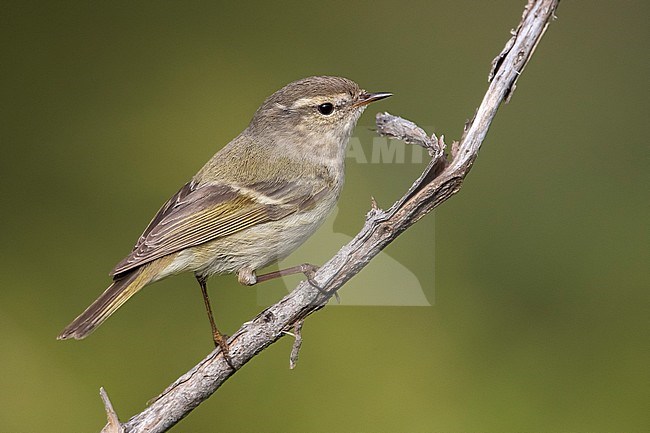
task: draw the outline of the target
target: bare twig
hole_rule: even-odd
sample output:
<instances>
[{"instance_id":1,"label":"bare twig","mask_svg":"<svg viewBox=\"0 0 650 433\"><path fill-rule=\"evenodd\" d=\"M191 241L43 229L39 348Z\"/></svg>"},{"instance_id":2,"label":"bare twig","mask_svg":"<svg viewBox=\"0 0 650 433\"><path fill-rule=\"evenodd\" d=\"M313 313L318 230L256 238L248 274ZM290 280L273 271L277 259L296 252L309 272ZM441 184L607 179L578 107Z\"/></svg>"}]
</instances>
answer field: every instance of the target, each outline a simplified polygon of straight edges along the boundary
<instances>
[{"instance_id":1,"label":"bare twig","mask_svg":"<svg viewBox=\"0 0 650 433\"><path fill-rule=\"evenodd\" d=\"M294 369L296 365L298 360L299 354L302 344L302 329L304 322L304 318L295 323L294 327L294 331L293 335L295 340L293 345L290 357L290 369Z\"/></svg>"},{"instance_id":2,"label":"bare twig","mask_svg":"<svg viewBox=\"0 0 650 433\"><path fill-rule=\"evenodd\" d=\"M107 425L103 428L101 433L125 433L124 429L120 422L107 394L102 386L100 389L100 396L104 404L107 415L108 420Z\"/></svg>"},{"instance_id":3,"label":"bare twig","mask_svg":"<svg viewBox=\"0 0 650 433\"><path fill-rule=\"evenodd\" d=\"M419 127L414 123L400 117L390 115L387 113L381 113L376 116L376 123L379 134L394 138L405 142L405 143L418 145L428 150L430 156L435 160L441 159L445 147L439 144L437 137L433 134L430 138L424 130Z\"/></svg>"},{"instance_id":4,"label":"bare twig","mask_svg":"<svg viewBox=\"0 0 650 433\"><path fill-rule=\"evenodd\" d=\"M434 157L425 170L403 197L385 211L374 205L367 215L365 225L359 234L318 270L314 277L321 291L304 282L277 303L260 313L256 318L246 323L229 339L230 355L236 365L241 366L284 335L307 316L322 308L338 289L357 273L375 256L401 233L459 190L475 159L500 104L510 98L519 77L553 16L559 0L530 0L525 9L522 20L504 49L493 63L489 87L472 120L467 123L460 143L451 145L451 161L441 159L443 143L437 143L413 123L387 114L379 115L378 131L428 148ZM217 349L171 385L142 412L136 415L123 425L126 432L163 432L168 430L220 387L234 373Z\"/></svg>"}]
</instances>

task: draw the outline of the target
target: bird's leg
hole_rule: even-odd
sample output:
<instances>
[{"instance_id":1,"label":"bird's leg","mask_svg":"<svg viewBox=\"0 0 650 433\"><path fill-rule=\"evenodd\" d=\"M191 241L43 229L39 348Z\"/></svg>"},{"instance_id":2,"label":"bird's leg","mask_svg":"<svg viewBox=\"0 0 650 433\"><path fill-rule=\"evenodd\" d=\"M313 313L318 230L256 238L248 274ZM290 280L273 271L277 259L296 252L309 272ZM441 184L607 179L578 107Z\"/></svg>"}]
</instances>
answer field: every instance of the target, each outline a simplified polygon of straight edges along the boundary
<instances>
[{"instance_id":1,"label":"bird's leg","mask_svg":"<svg viewBox=\"0 0 650 433\"><path fill-rule=\"evenodd\" d=\"M231 368L235 369L235 368L230 357L227 341L227 337L221 334L217 328L214 319L210 302L207 291L207 287L206 278L202 276L196 275L196 278L201 288L202 293L205 306L208 317L210 323L215 346L220 348L225 360Z\"/></svg>"},{"instance_id":2,"label":"bird's leg","mask_svg":"<svg viewBox=\"0 0 650 433\"><path fill-rule=\"evenodd\" d=\"M320 290L322 290L316 281L315 283L314 276L319 267L308 263L303 264L280 270L257 276L255 281L258 283L281 277L301 273L303 273L311 285Z\"/></svg>"},{"instance_id":3,"label":"bird's leg","mask_svg":"<svg viewBox=\"0 0 650 433\"><path fill-rule=\"evenodd\" d=\"M257 276L255 274L253 270L246 268L241 269L239 272L238 277L240 283L246 285L252 285L277 278L300 273L304 274L309 284L318 290L322 294L327 295L326 291L315 281L314 276L319 267L315 265L307 263L303 263L303 264ZM340 298L337 291L334 294L338 302L340 302Z\"/></svg>"}]
</instances>

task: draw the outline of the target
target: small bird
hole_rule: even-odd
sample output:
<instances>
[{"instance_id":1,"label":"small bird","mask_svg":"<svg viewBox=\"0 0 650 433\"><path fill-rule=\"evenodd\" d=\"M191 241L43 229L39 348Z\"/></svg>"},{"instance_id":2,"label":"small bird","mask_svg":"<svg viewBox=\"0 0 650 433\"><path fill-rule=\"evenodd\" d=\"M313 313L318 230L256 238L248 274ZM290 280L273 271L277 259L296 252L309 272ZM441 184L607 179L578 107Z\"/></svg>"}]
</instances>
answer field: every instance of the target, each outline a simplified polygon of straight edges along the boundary
<instances>
[{"instance_id":1,"label":"small bird","mask_svg":"<svg viewBox=\"0 0 650 433\"><path fill-rule=\"evenodd\" d=\"M113 281L103 294L61 332L57 339L83 339L144 286L172 275L187 271L193 272L200 285L214 340L231 366L226 339L216 328L207 291L207 278L215 274L236 273L241 284L251 285L284 275L304 273L311 283L316 266L305 264L259 276L255 271L286 257L316 231L337 203L344 181L344 160L346 146L359 117L369 103L389 97L390 93L369 93L347 78L328 76L314 76L290 83L267 98L256 112L247 128L211 158L195 176L164 204L141 235L130 254L115 266L111 273Z\"/></svg>"}]
</instances>

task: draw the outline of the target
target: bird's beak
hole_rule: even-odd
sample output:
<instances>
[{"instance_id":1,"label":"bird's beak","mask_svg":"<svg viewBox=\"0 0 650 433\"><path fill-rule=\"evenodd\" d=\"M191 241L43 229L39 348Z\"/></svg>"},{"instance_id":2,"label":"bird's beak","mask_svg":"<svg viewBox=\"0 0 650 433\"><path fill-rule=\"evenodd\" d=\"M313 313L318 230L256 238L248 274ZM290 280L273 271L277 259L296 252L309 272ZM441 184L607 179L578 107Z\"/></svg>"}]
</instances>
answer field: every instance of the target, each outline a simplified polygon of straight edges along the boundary
<instances>
[{"instance_id":1,"label":"bird's beak","mask_svg":"<svg viewBox=\"0 0 650 433\"><path fill-rule=\"evenodd\" d=\"M363 91L360 96L359 100L353 104L353 107L357 107L364 106L376 101L390 97L393 93L384 92L370 93Z\"/></svg>"}]
</instances>

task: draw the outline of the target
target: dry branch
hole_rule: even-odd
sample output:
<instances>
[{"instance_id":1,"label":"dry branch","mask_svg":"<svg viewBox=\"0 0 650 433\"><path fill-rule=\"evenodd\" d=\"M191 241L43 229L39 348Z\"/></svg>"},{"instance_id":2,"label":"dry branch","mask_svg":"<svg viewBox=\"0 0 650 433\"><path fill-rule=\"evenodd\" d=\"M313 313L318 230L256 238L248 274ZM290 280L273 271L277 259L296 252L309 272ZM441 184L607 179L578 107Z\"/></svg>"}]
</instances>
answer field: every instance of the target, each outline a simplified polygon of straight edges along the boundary
<instances>
[{"instance_id":1,"label":"dry branch","mask_svg":"<svg viewBox=\"0 0 650 433\"><path fill-rule=\"evenodd\" d=\"M325 306L331 296L402 232L459 190L477 155L484 138L500 104L510 99L517 80L528 62L554 13L560 0L530 0L524 11L522 20L503 50L493 61L489 87L473 119L467 123L461 141L452 145L450 161L443 157L444 144L434 137L428 137L424 131L411 122L386 114L378 114L377 125L379 133L426 147L432 157L431 162L405 195L386 211L373 207L368 213L364 227L356 237L346 245L316 273L314 279L323 290L317 290L304 281L295 290L245 324L229 339L230 353L235 366L241 366L290 331L306 317ZM218 389L235 371L229 367L217 349L172 384L150 403L149 407L122 425L125 432L165 432ZM113 425L118 418L112 417Z\"/></svg>"},{"instance_id":2,"label":"dry branch","mask_svg":"<svg viewBox=\"0 0 650 433\"><path fill-rule=\"evenodd\" d=\"M121 424L113 407L108 396L103 387L100 390L100 396L104 404L107 415L107 425L103 428L101 433L125 433L124 428Z\"/></svg>"}]
</instances>

